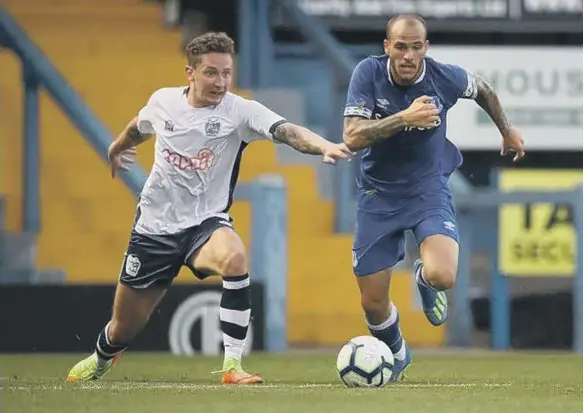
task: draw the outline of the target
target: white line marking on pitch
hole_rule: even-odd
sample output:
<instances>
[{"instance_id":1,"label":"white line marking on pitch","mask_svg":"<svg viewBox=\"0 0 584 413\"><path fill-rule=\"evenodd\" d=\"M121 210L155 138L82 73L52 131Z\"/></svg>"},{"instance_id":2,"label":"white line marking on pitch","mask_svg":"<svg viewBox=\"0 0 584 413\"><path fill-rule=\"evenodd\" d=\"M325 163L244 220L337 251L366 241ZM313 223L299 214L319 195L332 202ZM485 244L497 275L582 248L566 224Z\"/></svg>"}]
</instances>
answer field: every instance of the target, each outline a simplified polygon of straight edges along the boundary
<instances>
[{"instance_id":1,"label":"white line marking on pitch","mask_svg":"<svg viewBox=\"0 0 584 413\"><path fill-rule=\"evenodd\" d=\"M166 389L179 390L211 390L228 389L234 387L223 385L195 384L187 383L158 382L103 382L105 383L58 385L54 385L32 384L28 386L0 386L0 390L50 390L54 391L63 390L122 390L145 389L162 390ZM399 383L401 384L389 385L385 387L410 388L470 388L479 387L488 388L509 387L511 384L501 383ZM246 387L246 389L296 389L343 388L341 384L324 384L320 383L296 384L275 383Z\"/></svg>"}]
</instances>

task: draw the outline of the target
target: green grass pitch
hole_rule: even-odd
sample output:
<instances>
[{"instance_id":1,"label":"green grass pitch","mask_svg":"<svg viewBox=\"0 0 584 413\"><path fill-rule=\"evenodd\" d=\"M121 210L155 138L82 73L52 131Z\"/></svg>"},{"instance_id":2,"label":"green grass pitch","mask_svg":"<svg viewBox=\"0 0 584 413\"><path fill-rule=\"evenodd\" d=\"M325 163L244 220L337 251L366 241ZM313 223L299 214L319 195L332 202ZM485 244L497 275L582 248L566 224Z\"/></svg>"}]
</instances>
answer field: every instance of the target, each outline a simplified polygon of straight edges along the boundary
<instances>
[{"instance_id":1,"label":"green grass pitch","mask_svg":"<svg viewBox=\"0 0 584 413\"><path fill-rule=\"evenodd\" d=\"M460 352L430 353L413 351L414 361L403 382L380 389L348 389L341 384L336 374L334 353L293 353L282 355L253 354L245 359L245 366L251 371L261 373L267 384L251 387L221 386L220 375L210 374L221 367L221 359L206 357L178 357L167 354L126 353L110 373L100 381L84 384L64 383L68 369L84 355L0 355L0 411L15 413L99 413L173 413L177 412L226 413L299 413L305 412L342 413L493 413L582 412L582 355L562 354Z\"/></svg>"}]
</instances>

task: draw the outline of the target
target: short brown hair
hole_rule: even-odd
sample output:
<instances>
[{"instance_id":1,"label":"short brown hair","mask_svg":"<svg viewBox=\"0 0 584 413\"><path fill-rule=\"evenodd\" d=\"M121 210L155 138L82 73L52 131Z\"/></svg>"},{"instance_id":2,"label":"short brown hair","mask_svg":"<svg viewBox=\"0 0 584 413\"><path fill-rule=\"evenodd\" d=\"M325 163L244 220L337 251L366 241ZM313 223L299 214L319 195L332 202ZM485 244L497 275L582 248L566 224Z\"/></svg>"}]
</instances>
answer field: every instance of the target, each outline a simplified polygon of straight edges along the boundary
<instances>
[{"instance_id":1,"label":"short brown hair","mask_svg":"<svg viewBox=\"0 0 584 413\"><path fill-rule=\"evenodd\" d=\"M398 21L403 20L409 20L413 22L419 22L423 26L427 36L427 24L423 17L417 14L411 13L401 13L403 14L398 14L392 17L388 22L386 28L386 39L391 39L391 34L393 27Z\"/></svg>"},{"instance_id":2,"label":"short brown hair","mask_svg":"<svg viewBox=\"0 0 584 413\"><path fill-rule=\"evenodd\" d=\"M188 64L193 67L199 64L201 55L209 53L226 53L233 56L235 52L234 46L235 42L224 32L209 32L194 38L186 45L186 52Z\"/></svg>"}]
</instances>

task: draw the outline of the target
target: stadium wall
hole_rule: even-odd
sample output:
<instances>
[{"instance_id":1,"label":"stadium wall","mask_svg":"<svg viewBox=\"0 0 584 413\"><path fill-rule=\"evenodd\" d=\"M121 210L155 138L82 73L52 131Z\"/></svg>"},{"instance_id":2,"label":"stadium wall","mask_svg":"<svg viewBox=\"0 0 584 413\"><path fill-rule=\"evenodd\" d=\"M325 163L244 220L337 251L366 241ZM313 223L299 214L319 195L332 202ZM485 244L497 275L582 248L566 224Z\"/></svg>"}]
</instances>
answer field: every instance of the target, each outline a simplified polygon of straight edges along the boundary
<instances>
[{"instance_id":1,"label":"stadium wall","mask_svg":"<svg viewBox=\"0 0 584 413\"><path fill-rule=\"evenodd\" d=\"M36 7L19 9L14 6L21 23L114 133L122 128L157 86L183 83L182 66L184 62L178 48L178 34L160 29L158 10L130 4L116 10L115 16L96 1L86 16L82 8L72 8L67 14L52 15L50 10ZM134 201L120 183L110 181L106 167L46 97L44 96L42 121L43 229L39 243L39 265L66 268L70 284L106 284L115 280L134 210ZM277 165L274 145L257 142L246 151L241 178L249 181L262 172L278 172L287 179L290 195L289 339L293 343L335 345L349 336L366 333L350 262L350 235L332 235L332 203L318 198L315 169L305 165ZM304 90L308 124L321 126L334 117L333 90L329 68L320 59L285 57L275 62L276 86ZM429 327L415 301L410 274L397 273L392 284L392 297L400 308L403 330L412 344L433 346L443 343L443 330ZM19 66L15 59L3 52L0 58L11 75L0 80L3 92L18 105L0 107L0 119L15 139L4 143L7 153L19 154L21 92L19 83L6 81L19 77ZM5 165L5 175L16 179L4 180L1 189L8 194L8 225L18 230L20 209L20 156L11 156ZM238 230L249 248L249 205L238 201L232 208ZM140 149L140 163L148 170L152 162L151 142ZM179 277L178 283L187 284L195 282L186 269Z\"/></svg>"}]
</instances>

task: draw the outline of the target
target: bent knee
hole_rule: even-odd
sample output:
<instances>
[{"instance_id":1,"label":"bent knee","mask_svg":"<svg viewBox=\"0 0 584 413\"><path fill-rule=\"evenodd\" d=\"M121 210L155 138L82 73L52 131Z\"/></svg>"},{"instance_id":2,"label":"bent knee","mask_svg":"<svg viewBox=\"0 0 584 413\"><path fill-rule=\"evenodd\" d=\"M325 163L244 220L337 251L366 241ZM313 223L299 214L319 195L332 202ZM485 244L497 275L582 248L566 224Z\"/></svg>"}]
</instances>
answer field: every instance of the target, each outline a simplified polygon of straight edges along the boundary
<instances>
[{"instance_id":1,"label":"bent knee","mask_svg":"<svg viewBox=\"0 0 584 413\"><path fill-rule=\"evenodd\" d=\"M240 276L248 273L248 268L247 259L246 255L244 251L235 250L229 252L224 255L220 261L219 267L220 273L223 277L236 276Z\"/></svg>"},{"instance_id":2,"label":"bent knee","mask_svg":"<svg viewBox=\"0 0 584 413\"><path fill-rule=\"evenodd\" d=\"M424 266L424 277L427 282L432 286L438 290L443 291L452 288L455 282L456 278L456 268L442 267L431 268Z\"/></svg>"}]
</instances>

